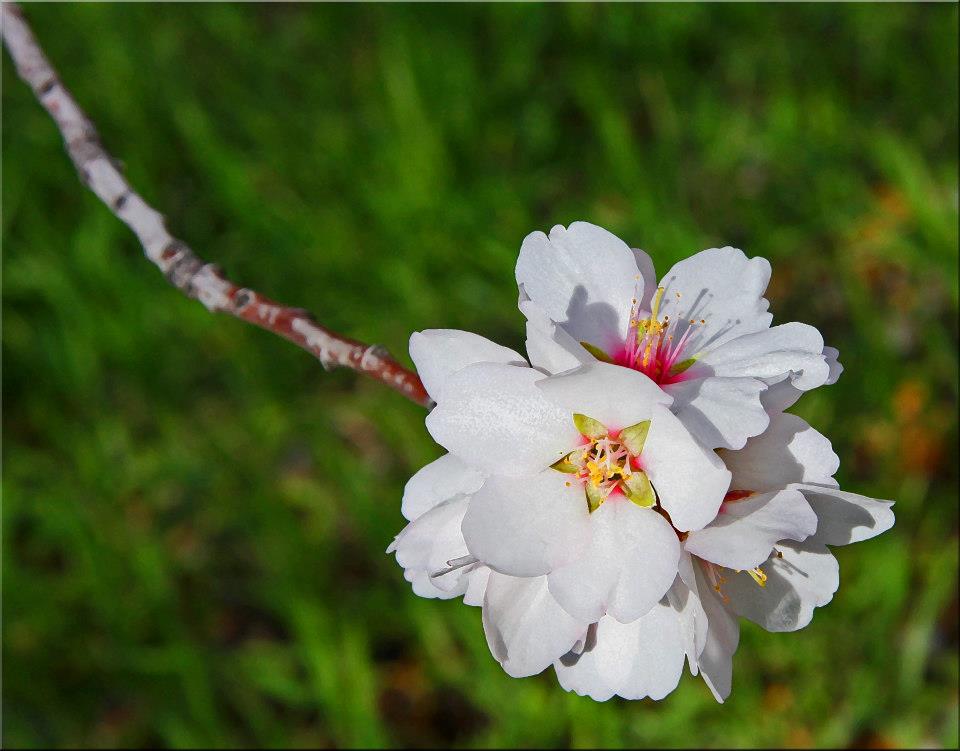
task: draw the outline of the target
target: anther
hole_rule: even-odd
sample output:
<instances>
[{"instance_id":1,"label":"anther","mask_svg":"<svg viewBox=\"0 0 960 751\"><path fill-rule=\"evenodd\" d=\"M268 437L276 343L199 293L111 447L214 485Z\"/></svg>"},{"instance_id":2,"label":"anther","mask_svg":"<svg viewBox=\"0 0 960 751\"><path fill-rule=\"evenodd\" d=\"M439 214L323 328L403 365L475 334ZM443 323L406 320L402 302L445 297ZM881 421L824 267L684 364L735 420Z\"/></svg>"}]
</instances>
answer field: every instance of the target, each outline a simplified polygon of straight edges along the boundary
<instances>
[{"instance_id":1,"label":"anther","mask_svg":"<svg viewBox=\"0 0 960 751\"><path fill-rule=\"evenodd\" d=\"M747 572L760 587L765 587L767 579L767 575L762 570L759 566L752 569Z\"/></svg>"}]
</instances>

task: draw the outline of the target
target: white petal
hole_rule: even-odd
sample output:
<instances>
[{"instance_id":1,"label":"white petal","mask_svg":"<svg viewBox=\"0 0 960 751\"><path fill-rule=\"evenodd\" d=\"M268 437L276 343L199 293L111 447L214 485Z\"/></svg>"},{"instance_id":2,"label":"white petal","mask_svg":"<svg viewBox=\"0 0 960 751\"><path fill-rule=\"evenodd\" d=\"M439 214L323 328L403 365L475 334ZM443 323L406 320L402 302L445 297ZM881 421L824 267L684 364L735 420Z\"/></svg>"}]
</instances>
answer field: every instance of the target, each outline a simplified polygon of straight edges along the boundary
<instances>
[{"instance_id":1,"label":"white petal","mask_svg":"<svg viewBox=\"0 0 960 751\"><path fill-rule=\"evenodd\" d=\"M551 230L549 238L541 232L533 232L524 239L516 267L517 281L536 304L578 342L585 341L609 352L622 344L627 331L633 298L642 285L633 252L618 238L600 227L583 222L575 222L566 229L558 225Z\"/></svg>"},{"instance_id":2,"label":"white petal","mask_svg":"<svg viewBox=\"0 0 960 751\"><path fill-rule=\"evenodd\" d=\"M598 420L611 430L620 430L650 418L655 405L669 405L673 400L650 379L638 371L611 364L596 361L563 374L538 381L537 386L548 400L561 407L569 414L580 413Z\"/></svg>"},{"instance_id":3,"label":"white petal","mask_svg":"<svg viewBox=\"0 0 960 751\"><path fill-rule=\"evenodd\" d=\"M730 475L718 456L697 443L680 421L666 407L655 405L641 460L660 501L660 505L667 511L675 528L684 531L702 528L714 518L729 487Z\"/></svg>"},{"instance_id":4,"label":"white petal","mask_svg":"<svg viewBox=\"0 0 960 751\"><path fill-rule=\"evenodd\" d=\"M526 345L528 356L532 365L548 374L559 373L593 361L593 357L560 326L553 322L546 313L528 298L521 285L519 307L527 319L526 330L527 334Z\"/></svg>"},{"instance_id":5,"label":"white petal","mask_svg":"<svg viewBox=\"0 0 960 751\"><path fill-rule=\"evenodd\" d=\"M767 576L766 585L760 588L746 572L736 573L730 572L722 591L730 598L730 607L737 613L774 632L799 630L809 624L815 608L828 604L839 585L839 565L825 546L814 543L781 543L776 546L782 556L773 555L762 567Z\"/></svg>"},{"instance_id":6,"label":"white petal","mask_svg":"<svg viewBox=\"0 0 960 751\"><path fill-rule=\"evenodd\" d=\"M443 386L449 375L469 365L480 362L494 362L506 364L526 365L525 359L514 351L471 332L449 329L429 329L411 334L409 347L411 358L427 391L435 401L439 401Z\"/></svg>"},{"instance_id":7,"label":"white petal","mask_svg":"<svg viewBox=\"0 0 960 751\"><path fill-rule=\"evenodd\" d=\"M829 487L805 484L792 486L803 493L819 520L816 535L809 541L832 545L844 545L869 539L890 529L894 525L893 502L875 499Z\"/></svg>"},{"instance_id":8,"label":"white petal","mask_svg":"<svg viewBox=\"0 0 960 751\"><path fill-rule=\"evenodd\" d=\"M404 579L409 582L414 593L418 596L427 599L451 599L463 594L463 591L458 591L454 589L448 591L436 587L431 580L428 574L421 569L415 569L412 568L404 570Z\"/></svg>"},{"instance_id":9,"label":"white petal","mask_svg":"<svg viewBox=\"0 0 960 751\"><path fill-rule=\"evenodd\" d=\"M760 395L760 400L765 410L770 414L782 412L794 405L804 393L795 387L789 377L769 385Z\"/></svg>"},{"instance_id":10,"label":"white petal","mask_svg":"<svg viewBox=\"0 0 960 751\"><path fill-rule=\"evenodd\" d=\"M561 687L567 691L571 691L581 696L587 696L598 702L607 701L616 694L616 689L599 671L595 652L597 624L592 624L585 639L590 647L586 649L582 648L575 653L570 651L553 664Z\"/></svg>"},{"instance_id":11,"label":"white petal","mask_svg":"<svg viewBox=\"0 0 960 751\"><path fill-rule=\"evenodd\" d=\"M708 620L697 593L686 585L681 577L678 575L667 594L667 601L677 614L681 638L691 674L696 676L699 672L698 659L703 650L707 638L708 628ZM686 558L688 562L690 557L688 554Z\"/></svg>"},{"instance_id":12,"label":"white petal","mask_svg":"<svg viewBox=\"0 0 960 751\"><path fill-rule=\"evenodd\" d=\"M447 568L449 561L468 555L468 551L461 532L461 523L469 502L467 496L458 496L433 508L405 527L388 549L388 553L395 552L397 561L405 570L405 578L413 584L415 593L423 597L449 598L463 594L466 590L471 569L465 567L443 577L443 581L436 581L431 575Z\"/></svg>"},{"instance_id":13,"label":"white petal","mask_svg":"<svg viewBox=\"0 0 960 751\"><path fill-rule=\"evenodd\" d=\"M489 577L483 609L483 624L489 648L508 674L514 677L523 677L537 674L570 650L573 644L585 635L587 624L576 620L562 609L551 597L544 577L518 578L492 572Z\"/></svg>"},{"instance_id":14,"label":"white petal","mask_svg":"<svg viewBox=\"0 0 960 751\"><path fill-rule=\"evenodd\" d=\"M830 346L824 346L822 354L823 354L829 367L829 375L826 384L831 385L837 382L844 369L843 365L839 361L839 350Z\"/></svg>"},{"instance_id":15,"label":"white petal","mask_svg":"<svg viewBox=\"0 0 960 751\"><path fill-rule=\"evenodd\" d=\"M518 476L534 473L552 464L577 445L580 436L573 425L571 414L545 399L535 383L545 377L534 369L501 364L479 363L465 368L448 377L440 402L426 418L427 428L435 440L467 463L484 471L509 476Z\"/></svg>"},{"instance_id":16,"label":"white petal","mask_svg":"<svg viewBox=\"0 0 960 751\"><path fill-rule=\"evenodd\" d=\"M767 390L760 395L765 409L772 414L784 411L795 404L802 395L802 391L795 386L789 377L769 386ZM838 362L839 351L833 347L825 346L822 353L828 366L829 373L824 385L830 385L836 382L843 371L843 366Z\"/></svg>"},{"instance_id":17,"label":"white petal","mask_svg":"<svg viewBox=\"0 0 960 751\"><path fill-rule=\"evenodd\" d=\"M606 619L598 626L598 662L602 673L616 671L618 663L626 662L630 670L620 684L617 694L627 699L640 699L648 696L656 700L662 699L677 687L682 671L685 655L676 614L668 605L660 604L642 618L629 625L622 624L612 619Z\"/></svg>"},{"instance_id":18,"label":"white petal","mask_svg":"<svg viewBox=\"0 0 960 751\"><path fill-rule=\"evenodd\" d=\"M733 654L739 646L739 631L737 617L724 603L721 597L714 588L707 580L704 570L704 564L695 560L693 567L698 594L709 621L708 633L715 637L720 647L729 654Z\"/></svg>"},{"instance_id":19,"label":"white petal","mask_svg":"<svg viewBox=\"0 0 960 751\"><path fill-rule=\"evenodd\" d=\"M589 544L592 534L587 505L582 486L574 481L568 486L569 476L551 469L537 475L517 480L491 476L472 498L462 526L469 553L495 570L515 576L535 576L547 573L579 557Z\"/></svg>"},{"instance_id":20,"label":"white petal","mask_svg":"<svg viewBox=\"0 0 960 751\"><path fill-rule=\"evenodd\" d=\"M723 460L733 475L731 488L761 492L780 489L794 482L812 483L837 486L832 477L839 467L839 459L833 451L829 440L797 416L785 413L772 416L769 428L762 434L750 439L740 451L720 451Z\"/></svg>"},{"instance_id":21,"label":"white petal","mask_svg":"<svg viewBox=\"0 0 960 751\"><path fill-rule=\"evenodd\" d=\"M807 390L825 384L829 375L829 367L823 355L823 338L815 328L805 324L793 322L737 337L713 348L710 352L701 358L700 362L711 367L715 376L726 377L746 376L777 381L788 375L793 385L801 390Z\"/></svg>"},{"instance_id":22,"label":"white petal","mask_svg":"<svg viewBox=\"0 0 960 751\"><path fill-rule=\"evenodd\" d=\"M458 572L439 579L430 575L422 569L409 568L404 570L404 578L412 584L412 589L416 595L425 598L450 599L463 595L465 604L475 606L482 605L487 578L490 572L488 567L479 564L475 564Z\"/></svg>"},{"instance_id":23,"label":"white petal","mask_svg":"<svg viewBox=\"0 0 960 751\"><path fill-rule=\"evenodd\" d=\"M461 561L455 558L443 560L439 568L433 568L429 570L429 582L438 589L445 592L455 592L459 594L465 594L470 587L475 577L483 588L487 577L490 569L482 564L473 560L472 556L465 555Z\"/></svg>"},{"instance_id":24,"label":"white petal","mask_svg":"<svg viewBox=\"0 0 960 751\"><path fill-rule=\"evenodd\" d=\"M709 631L705 647L699 658L699 665L700 673L714 697L719 703L723 703L730 693L732 688L733 654L724 650L721 645L718 638ZM734 619L733 627L739 633L739 626Z\"/></svg>"},{"instance_id":25,"label":"white petal","mask_svg":"<svg viewBox=\"0 0 960 751\"><path fill-rule=\"evenodd\" d=\"M709 376L665 385L665 391L675 398L673 410L691 433L705 446L712 448L742 448L749 437L763 433L770 421L761 399L765 386L759 379L745 377L717 377Z\"/></svg>"},{"instance_id":26,"label":"white petal","mask_svg":"<svg viewBox=\"0 0 960 751\"><path fill-rule=\"evenodd\" d=\"M595 643L592 648L584 651L576 661L570 660L556 661L554 665L561 687L603 702L615 694L633 700L648 697L659 701L675 689L679 682L685 655L677 614L669 604L661 603L640 619L628 624L623 624L610 617L603 617L596 626Z\"/></svg>"},{"instance_id":27,"label":"white petal","mask_svg":"<svg viewBox=\"0 0 960 751\"><path fill-rule=\"evenodd\" d=\"M482 606L485 596L487 586L492 570L484 565L480 565L468 575L468 582L466 590L464 594L463 602L468 605L473 606Z\"/></svg>"},{"instance_id":28,"label":"white petal","mask_svg":"<svg viewBox=\"0 0 960 751\"><path fill-rule=\"evenodd\" d=\"M698 659L700 672L705 682L718 702L722 703L729 696L732 685L732 656L736 652L739 641L739 626L736 616L725 606L711 585L707 582L702 568L696 564L696 584L698 594L709 624L705 645Z\"/></svg>"},{"instance_id":29,"label":"white petal","mask_svg":"<svg viewBox=\"0 0 960 751\"><path fill-rule=\"evenodd\" d=\"M623 622L633 621L648 612L664 595L676 577L680 548L677 536L667 521L655 511L638 507L621 496L608 498L590 517L593 535L590 545L581 557L553 571L548 578L551 593L567 612L585 621L594 622L606 613Z\"/></svg>"},{"instance_id":30,"label":"white petal","mask_svg":"<svg viewBox=\"0 0 960 751\"><path fill-rule=\"evenodd\" d=\"M638 299L638 309L641 311L650 311L651 307L652 299L657 289L655 267L652 259L645 251L634 247L632 250L639 273L643 283L641 293Z\"/></svg>"},{"instance_id":31,"label":"white petal","mask_svg":"<svg viewBox=\"0 0 960 751\"><path fill-rule=\"evenodd\" d=\"M751 569L765 562L777 542L787 539L803 541L817 530L817 516L802 494L796 490L783 490L778 492L762 493L739 500L724 503L717 518L706 527L689 533L684 543L684 549L694 555L722 566L737 569Z\"/></svg>"},{"instance_id":32,"label":"white petal","mask_svg":"<svg viewBox=\"0 0 960 751\"><path fill-rule=\"evenodd\" d=\"M623 624L610 617L603 618L597 625L596 647L584 655L595 660L598 674L622 698L634 700L649 697L656 700L662 699L677 687L682 671L685 655L677 614L668 604L663 603L656 606L643 617L629 624Z\"/></svg>"},{"instance_id":33,"label":"white petal","mask_svg":"<svg viewBox=\"0 0 960 751\"><path fill-rule=\"evenodd\" d=\"M412 521L439 504L457 495L468 495L476 491L482 485L483 475L452 454L447 454L426 465L410 478L404 489L401 508L402 513L405 518Z\"/></svg>"},{"instance_id":34,"label":"white petal","mask_svg":"<svg viewBox=\"0 0 960 751\"><path fill-rule=\"evenodd\" d=\"M697 323L685 350L692 352L709 351L731 339L769 327L772 317L767 311L768 303L762 296L770 278L770 265L764 258L748 259L741 250L725 247L718 249L708 249L677 263L659 282L665 289L660 309L661 317L668 314L671 321L704 320L704 324ZM685 325L673 332L675 336L684 334Z\"/></svg>"},{"instance_id":35,"label":"white petal","mask_svg":"<svg viewBox=\"0 0 960 751\"><path fill-rule=\"evenodd\" d=\"M836 348L829 346L824 346L822 354L824 355L829 368L829 374L825 385L831 385L837 382L845 367L839 361L839 352Z\"/></svg>"}]
</instances>

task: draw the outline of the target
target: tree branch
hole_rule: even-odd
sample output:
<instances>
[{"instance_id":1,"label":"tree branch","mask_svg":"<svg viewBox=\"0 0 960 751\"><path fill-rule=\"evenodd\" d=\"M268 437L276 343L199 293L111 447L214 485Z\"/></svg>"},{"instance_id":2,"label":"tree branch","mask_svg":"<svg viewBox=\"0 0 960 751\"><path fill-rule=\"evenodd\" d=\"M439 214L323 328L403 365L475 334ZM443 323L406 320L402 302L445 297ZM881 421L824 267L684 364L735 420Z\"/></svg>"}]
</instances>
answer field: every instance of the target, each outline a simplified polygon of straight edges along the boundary
<instances>
[{"instance_id":1,"label":"tree branch","mask_svg":"<svg viewBox=\"0 0 960 751\"><path fill-rule=\"evenodd\" d=\"M432 402L417 374L403 367L378 345L367 345L339 335L318 324L309 312L280 304L249 288L241 288L226 278L216 266L201 259L183 242L173 237L166 229L163 217L137 194L122 174L119 164L104 148L95 127L75 101L47 59L15 2L2 2L2 37L20 77L27 83L59 128L67 151L83 181L113 213L137 235L147 258L155 264L172 284L187 296L198 300L211 311L227 313L285 338L316 356L325 368L347 367L382 381L416 403L429 407Z\"/></svg>"}]
</instances>

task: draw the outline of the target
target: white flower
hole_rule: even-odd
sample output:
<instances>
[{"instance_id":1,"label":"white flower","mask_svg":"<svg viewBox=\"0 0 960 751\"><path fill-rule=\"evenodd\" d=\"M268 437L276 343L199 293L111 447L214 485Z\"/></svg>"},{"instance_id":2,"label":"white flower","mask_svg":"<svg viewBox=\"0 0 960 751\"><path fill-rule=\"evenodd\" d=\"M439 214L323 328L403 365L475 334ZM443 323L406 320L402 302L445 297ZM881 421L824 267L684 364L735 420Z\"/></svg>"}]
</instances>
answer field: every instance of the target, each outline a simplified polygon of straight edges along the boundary
<instances>
[{"instance_id":1,"label":"white flower","mask_svg":"<svg viewBox=\"0 0 960 751\"><path fill-rule=\"evenodd\" d=\"M527 366L520 355L467 332L429 330L411 337L411 355L436 406L426 420L432 436L450 452L415 475L406 487L402 508L410 523L391 546L418 594L430 597L465 596L474 603L485 585L484 624L492 651L512 675L528 675L543 670L584 636L589 625L605 615L630 623L654 608L674 582L681 551L678 532L699 529L715 517L729 486L730 474L716 454L700 445L669 410L672 398L639 372L600 362L586 364L564 374L549 376Z\"/></svg>"},{"instance_id":2,"label":"white flower","mask_svg":"<svg viewBox=\"0 0 960 751\"><path fill-rule=\"evenodd\" d=\"M390 546L417 594L482 605L483 626L491 652L510 676L531 676L553 665L563 688L595 699L664 697L677 687L685 660L721 703L730 692L741 615L773 631L797 630L810 622L814 609L829 602L838 586L837 563L826 546L866 540L894 524L890 504L839 490L833 477L839 463L827 440L797 417L781 413L810 388L835 381L842 368L816 330L799 322L772 327L764 295L770 265L732 248L706 250L674 266L656 287L651 259L596 226L579 223L526 237L517 267L521 309L527 317L527 347L532 368L520 354L465 331L431 330L411 336L411 355L429 394L438 403L426 420L431 434L449 453L419 471L405 487L401 511L410 522Z\"/></svg>"},{"instance_id":3,"label":"white flower","mask_svg":"<svg viewBox=\"0 0 960 751\"><path fill-rule=\"evenodd\" d=\"M763 435L750 439L742 450L720 452L734 477L718 518L705 528L686 534L677 579L660 606L635 622L624 625L605 617L594 626L586 647L554 662L560 683L567 689L602 701L616 694L633 699L641 689L657 699L677 686L685 656L694 675L699 671L719 702L725 699L731 691L732 657L739 643L738 615L749 618L770 631L794 631L809 625L815 608L828 604L839 585L838 564L826 545L842 545L871 538L889 529L894 522L891 504L840 490L833 478L839 463L827 439L796 416L785 414L772 416L770 427Z\"/></svg>"},{"instance_id":4,"label":"white flower","mask_svg":"<svg viewBox=\"0 0 960 751\"><path fill-rule=\"evenodd\" d=\"M778 412L795 402L801 392L835 380L841 370L834 350L825 347L817 329L799 322L771 326L772 318L763 295L770 276L770 264L763 258L748 259L742 251L729 247L705 250L674 265L657 283L652 261L643 251L632 249L610 232L588 223L576 222L566 228L555 226L549 236L537 231L524 238L516 268L521 310L527 316L527 346L532 365L554 374L596 358L638 370L652 379L674 398L672 409L705 446L740 448L750 436L761 434L768 422L766 407Z\"/></svg>"}]
</instances>

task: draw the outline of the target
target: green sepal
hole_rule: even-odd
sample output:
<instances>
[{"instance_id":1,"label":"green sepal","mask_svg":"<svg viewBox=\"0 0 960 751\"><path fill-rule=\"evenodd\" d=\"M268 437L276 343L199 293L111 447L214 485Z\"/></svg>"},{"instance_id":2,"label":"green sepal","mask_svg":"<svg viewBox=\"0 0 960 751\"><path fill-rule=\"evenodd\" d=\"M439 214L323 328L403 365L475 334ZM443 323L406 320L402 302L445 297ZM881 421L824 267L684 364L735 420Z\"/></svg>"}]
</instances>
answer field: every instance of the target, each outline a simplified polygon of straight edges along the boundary
<instances>
[{"instance_id":1,"label":"green sepal","mask_svg":"<svg viewBox=\"0 0 960 751\"><path fill-rule=\"evenodd\" d=\"M642 452L649 429L650 425L650 420L646 420L621 430L619 438L621 442L633 456L639 456Z\"/></svg>"},{"instance_id":2,"label":"green sepal","mask_svg":"<svg viewBox=\"0 0 960 751\"><path fill-rule=\"evenodd\" d=\"M575 453L580 453L580 450L576 450L566 455L556 462L551 465L552 468L560 472L574 474L579 471L579 465L574 463L571 459Z\"/></svg>"},{"instance_id":3,"label":"green sepal","mask_svg":"<svg viewBox=\"0 0 960 751\"><path fill-rule=\"evenodd\" d=\"M635 504L643 508L652 508L656 503L656 495L645 472L641 471L634 471L631 476L622 482L622 487L627 498Z\"/></svg>"},{"instance_id":4,"label":"green sepal","mask_svg":"<svg viewBox=\"0 0 960 751\"><path fill-rule=\"evenodd\" d=\"M685 371L695 363L697 359L696 357L691 357L673 365L669 371L671 375L677 375Z\"/></svg>"},{"instance_id":5,"label":"green sepal","mask_svg":"<svg viewBox=\"0 0 960 751\"><path fill-rule=\"evenodd\" d=\"M608 432L605 426L598 421L585 415L576 412L573 416L574 424L579 433L588 438L595 440L606 436Z\"/></svg>"},{"instance_id":6,"label":"green sepal","mask_svg":"<svg viewBox=\"0 0 960 751\"><path fill-rule=\"evenodd\" d=\"M579 344L598 360L604 362L613 364L613 359L604 351L596 346L582 340Z\"/></svg>"},{"instance_id":7,"label":"green sepal","mask_svg":"<svg viewBox=\"0 0 960 751\"><path fill-rule=\"evenodd\" d=\"M592 513L597 510L607 497L602 490L591 482L587 481L585 484L585 491L589 513Z\"/></svg>"}]
</instances>

